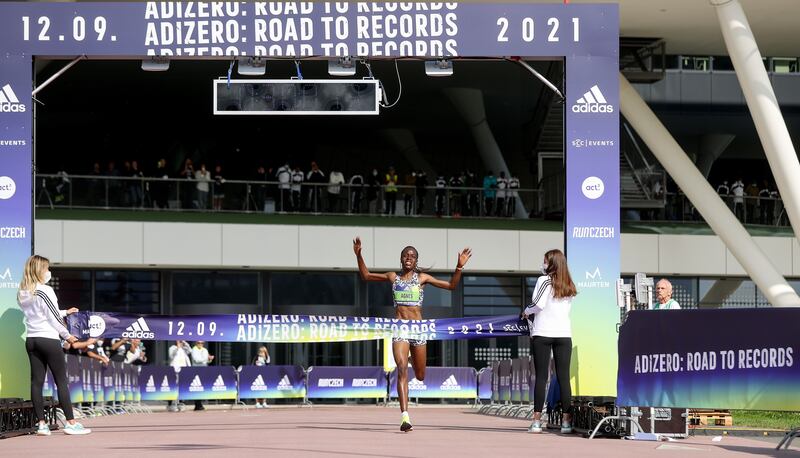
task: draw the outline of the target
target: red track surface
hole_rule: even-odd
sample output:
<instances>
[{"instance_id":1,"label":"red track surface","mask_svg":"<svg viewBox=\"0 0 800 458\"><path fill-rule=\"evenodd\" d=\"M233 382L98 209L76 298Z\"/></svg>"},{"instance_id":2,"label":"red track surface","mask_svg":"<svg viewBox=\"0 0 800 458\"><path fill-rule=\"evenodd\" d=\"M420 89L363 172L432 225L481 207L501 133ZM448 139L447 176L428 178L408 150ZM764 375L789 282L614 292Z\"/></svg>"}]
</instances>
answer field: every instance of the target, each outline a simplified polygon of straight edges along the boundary
<instances>
[{"instance_id":1,"label":"red track surface","mask_svg":"<svg viewBox=\"0 0 800 458\"><path fill-rule=\"evenodd\" d=\"M563 436L556 433L530 434L526 432L527 421L478 415L471 409L424 407L410 409L415 430L406 434L399 432L399 409L369 406L320 406L311 408L283 407L260 410L211 410L195 412L140 414L88 419L82 422L95 431L89 436L67 436L59 431L48 437L24 436L0 441L0 456L104 456L132 456L143 458L158 456L261 456L292 457L296 456L359 457L373 456L396 457L494 457L527 456L557 457L564 456L640 457L644 455L668 456L732 456L748 454L775 456L800 456L797 451L775 452L774 444L743 438L725 437L719 442L713 442L711 437L694 437L673 442L644 442L607 439L588 440L575 435Z\"/></svg>"}]
</instances>

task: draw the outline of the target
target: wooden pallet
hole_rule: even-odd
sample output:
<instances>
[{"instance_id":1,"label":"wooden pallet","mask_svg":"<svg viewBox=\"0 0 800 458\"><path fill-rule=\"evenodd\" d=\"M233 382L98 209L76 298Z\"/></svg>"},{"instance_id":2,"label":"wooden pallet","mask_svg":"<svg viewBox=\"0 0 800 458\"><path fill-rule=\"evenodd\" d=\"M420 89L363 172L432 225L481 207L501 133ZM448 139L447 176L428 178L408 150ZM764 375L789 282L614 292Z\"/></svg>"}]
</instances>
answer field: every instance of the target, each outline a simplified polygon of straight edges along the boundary
<instances>
[{"instance_id":1,"label":"wooden pallet","mask_svg":"<svg viewBox=\"0 0 800 458\"><path fill-rule=\"evenodd\" d=\"M693 409L689 411L689 423L691 427L718 426L733 426L733 419L729 411L707 410L697 410Z\"/></svg>"}]
</instances>

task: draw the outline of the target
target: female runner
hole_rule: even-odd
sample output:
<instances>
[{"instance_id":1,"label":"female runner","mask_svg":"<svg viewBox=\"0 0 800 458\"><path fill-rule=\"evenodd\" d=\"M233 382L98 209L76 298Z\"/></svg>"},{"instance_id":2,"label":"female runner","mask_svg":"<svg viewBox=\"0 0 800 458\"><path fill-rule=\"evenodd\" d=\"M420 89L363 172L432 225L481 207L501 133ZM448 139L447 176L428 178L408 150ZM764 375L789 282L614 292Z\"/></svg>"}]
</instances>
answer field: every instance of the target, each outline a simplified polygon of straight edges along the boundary
<instances>
[{"instance_id":1,"label":"female runner","mask_svg":"<svg viewBox=\"0 0 800 458\"><path fill-rule=\"evenodd\" d=\"M412 246L405 247L400 253L401 272L371 273L368 269L361 254L362 246L360 238L356 237L352 244L357 259L360 276L365 281L387 281L391 283L396 318L407 320L421 320L424 291L424 285L429 284L436 287L451 290L455 289L460 280L463 268L472 255L471 248L465 248L459 253L456 269L449 282L437 279L418 268L418 251ZM393 338L392 348L398 374L397 389L401 412L401 431L406 432L413 429L408 411L408 360L410 352L412 366L416 380L423 381L425 377L426 361L426 340Z\"/></svg>"}]
</instances>

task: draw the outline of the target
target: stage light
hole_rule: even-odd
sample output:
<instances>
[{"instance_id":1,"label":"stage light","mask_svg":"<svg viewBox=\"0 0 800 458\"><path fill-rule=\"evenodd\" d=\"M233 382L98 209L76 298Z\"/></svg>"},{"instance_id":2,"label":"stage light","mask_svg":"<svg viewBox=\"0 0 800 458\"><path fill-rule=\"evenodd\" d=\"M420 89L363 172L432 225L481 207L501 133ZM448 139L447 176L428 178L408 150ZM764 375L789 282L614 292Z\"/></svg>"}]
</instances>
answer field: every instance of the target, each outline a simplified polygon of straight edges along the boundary
<instances>
[{"instance_id":1,"label":"stage light","mask_svg":"<svg viewBox=\"0 0 800 458\"><path fill-rule=\"evenodd\" d=\"M238 60L238 72L240 75L251 76L261 76L265 75L266 67L266 61L259 57L240 57Z\"/></svg>"},{"instance_id":2,"label":"stage light","mask_svg":"<svg viewBox=\"0 0 800 458\"><path fill-rule=\"evenodd\" d=\"M356 73L355 61L349 56L341 57L335 60L328 60L328 70L330 76L336 76L353 77Z\"/></svg>"},{"instance_id":3,"label":"stage light","mask_svg":"<svg viewBox=\"0 0 800 458\"><path fill-rule=\"evenodd\" d=\"M168 71L170 63L168 57L158 56L154 56L147 59L143 59L141 67L143 71Z\"/></svg>"},{"instance_id":4,"label":"stage light","mask_svg":"<svg viewBox=\"0 0 800 458\"><path fill-rule=\"evenodd\" d=\"M425 71L428 76L436 77L449 76L453 76L453 65L452 61L445 59L439 59L432 61L425 61Z\"/></svg>"}]
</instances>

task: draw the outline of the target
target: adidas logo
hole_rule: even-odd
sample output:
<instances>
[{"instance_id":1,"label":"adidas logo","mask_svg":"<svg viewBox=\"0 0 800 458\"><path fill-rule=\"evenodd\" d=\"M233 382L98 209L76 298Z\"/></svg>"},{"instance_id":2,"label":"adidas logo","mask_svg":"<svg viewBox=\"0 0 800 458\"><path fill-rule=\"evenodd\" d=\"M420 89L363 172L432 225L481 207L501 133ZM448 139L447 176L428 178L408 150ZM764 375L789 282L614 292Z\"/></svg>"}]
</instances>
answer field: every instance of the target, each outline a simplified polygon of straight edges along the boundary
<instances>
[{"instance_id":1,"label":"adidas logo","mask_svg":"<svg viewBox=\"0 0 800 458\"><path fill-rule=\"evenodd\" d=\"M199 375L195 375L195 376L191 383L190 382L189 391L192 392L201 392L205 391L204 387L200 379Z\"/></svg>"},{"instance_id":2,"label":"adidas logo","mask_svg":"<svg viewBox=\"0 0 800 458\"><path fill-rule=\"evenodd\" d=\"M253 382L250 387L251 391L267 391L267 386L264 381L263 377L259 374L255 380Z\"/></svg>"},{"instance_id":3,"label":"adidas logo","mask_svg":"<svg viewBox=\"0 0 800 458\"><path fill-rule=\"evenodd\" d=\"M408 385L409 391L414 390L420 391L423 390L427 390L427 387L424 382L417 380L419 379L413 378L412 380L408 382Z\"/></svg>"},{"instance_id":4,"label":"adidas logo","mask_svg":"<svg viewBox=\"0 0 800 458\"><path fill-rule=\"evenodd\" d=\"M146 384L145 391L149 393L154 391L155 393L156 389L153 376L151 375L148 380Z\"/></svg>"},{"instance_id":5,"label":"adidas logo","mask_svg":"<svg viewBox=\"0 0 800 458\"><path fill-rule=\"evenodd\" d=\"M161 384L160 391L163 392L170 392L171 390L167 375L165 375Z\"/></svg>"},{"instance_id":6,"label":"adidas logo","mask_svg":"<svg viewBox=\"0 0 800 458\"><path fill-rule=\"evenodd\" d=\"M613 105L607 103L607 100L597 85L593 85L583 96L577 100L575 104L571 107L572 111L576 113L611 113L615 111Z\"/></svg>"},{"instance_id":7,"label":"adidas logo","mask_svg":"<svg viewBox=\"0 0 800 458\"><path fill-rule=\"evenodd\" d=\"M440 390L445 391L457 391L461 390L461 386L458 383L454 375L451 374L450 377L445 380L440 386Z\"/></svg>"},{"instance_id":8,"label":"adidas logo","mask_svg":"<svg viewBox=\"0 0 800 458\"><path fill-rule=\"evenodd\" d=\"M9 112L17 113L17 112L21 113L26 111L26 105L20 102L17 96L9 84L5 84L0 91L0 112L11 113Z\"/></svg>"},{"instance_id":9,"label":"adidas logo","mask_svg":"<svg viewBox=\"0 0 800 458\"><path fill-rule=\"evenodd\" d=\"M277 385L277 390L280 391L293 390L293 386L288 377L288 375L284 375Z\"/></svg>"},{"instance_id":10,"label":"adidas logo","mask_svg":"<svg viewBox=\"0 0 800 458\"><path fill-rule=\"evenodd\" d=\"M227 388L223 379L221 375L218 375L212 386L212 391L227 391Z\"/></svg>"},{"instance_id":11,"label":"adidas logo","mask_svg":"<svg viewBox=\"0 0 800 458\"><path fill-rule=\"evenodd\" d=\"M143 317L141 317L133 323L127 327L125 331L121 333L121 337L144 339L154 339L155 335L150 329Z\"/></svg>"}]
</instances>

